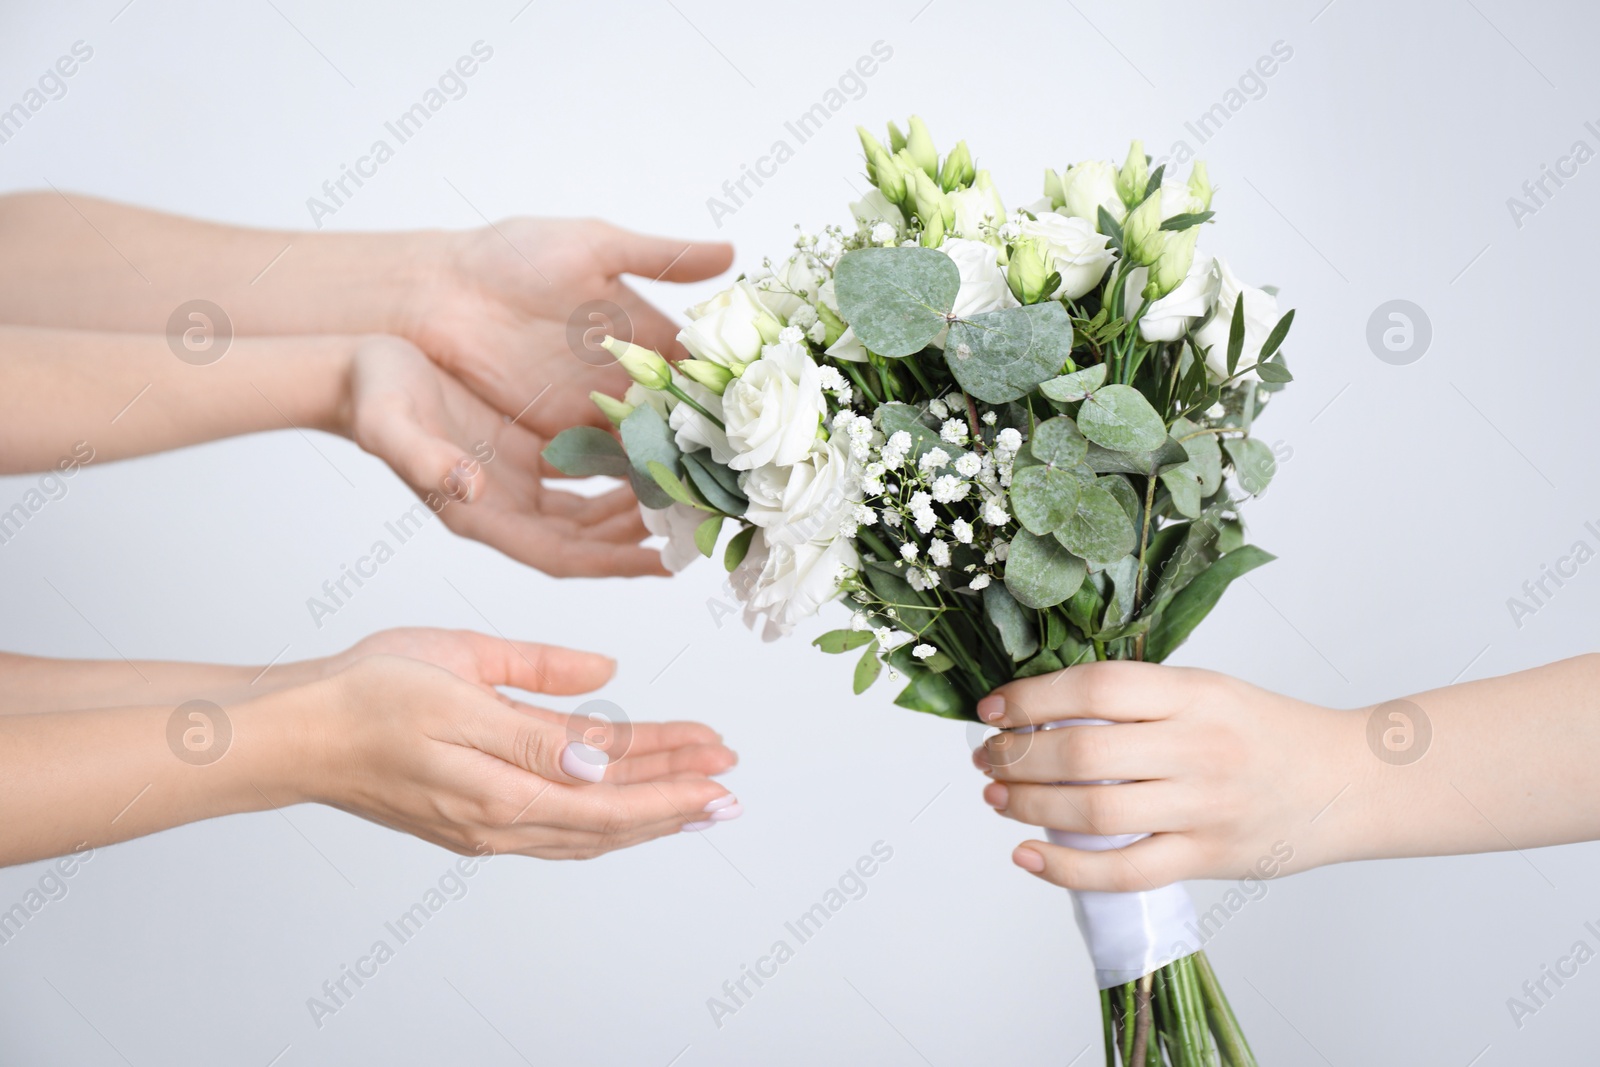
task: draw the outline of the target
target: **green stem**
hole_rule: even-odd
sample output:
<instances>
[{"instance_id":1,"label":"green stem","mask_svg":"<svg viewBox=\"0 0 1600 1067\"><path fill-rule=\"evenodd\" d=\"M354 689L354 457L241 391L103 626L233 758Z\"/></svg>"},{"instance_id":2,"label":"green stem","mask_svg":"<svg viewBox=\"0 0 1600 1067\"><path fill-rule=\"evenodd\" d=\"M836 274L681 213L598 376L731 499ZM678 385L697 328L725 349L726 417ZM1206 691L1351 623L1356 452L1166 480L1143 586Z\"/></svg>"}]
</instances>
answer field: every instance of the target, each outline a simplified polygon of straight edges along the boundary
<instances>
[{"instance_id":1,"label":"green stem","mask_svg":"<svg viewBox=\"0 0 1600 1067\"><path fill-rule=\"evenodd\" d=\"M1106 1067L1117 1067L1116 1060L1116 1040L1111 1001L1111 992L1107 989L1101 989L1100 996L1104 1043L1104 1048Z\"/></svg>"},{"instance_id":2,"label":"green stem","mask_svg":"<svg viewBox=\"0 0 1600 1067\"><path fill-rule=\"evenodd\" d=\"M861 374L854 362L842 361L843 367L856 386L872 403L875 407L881 405L882 402L875 391L868 385L863 374Z\"/></svg>"},{"instance_id":3,"label":"green stem","mask_svg":"<svg viewBox=\"0 0 1600 1067\"><path fill-rule=\"evenodd\" d=\"M1256 1067L1256 1061L1204 951L1194 953L1196 973L1206 1000L1206 1010L1225 1061L1230 1067Z\"/></svg>"},{"instance_id":4,"label":"green stem","mask_svg":"<svg viewBox=\"0 0 1600 1067\"><path fill-rule=\"evenodd\" d=\"M931 399L936 398L938 394L927 380L916 362L917 357L913 355L901 360L901 365L905 366Z\"/></svg>"},{"instance_id":5,"label":"green stem","mask_svg":"<svg viewBox=\"0 0 1600 1067\"><path fill-rule=\"evenodd\" d=\"M666 390L681 402L686 404L706 418L720 429L726 429L723 421L712 414L687 394L674 382L669 381Z\"/></svg>"}]
</instances>

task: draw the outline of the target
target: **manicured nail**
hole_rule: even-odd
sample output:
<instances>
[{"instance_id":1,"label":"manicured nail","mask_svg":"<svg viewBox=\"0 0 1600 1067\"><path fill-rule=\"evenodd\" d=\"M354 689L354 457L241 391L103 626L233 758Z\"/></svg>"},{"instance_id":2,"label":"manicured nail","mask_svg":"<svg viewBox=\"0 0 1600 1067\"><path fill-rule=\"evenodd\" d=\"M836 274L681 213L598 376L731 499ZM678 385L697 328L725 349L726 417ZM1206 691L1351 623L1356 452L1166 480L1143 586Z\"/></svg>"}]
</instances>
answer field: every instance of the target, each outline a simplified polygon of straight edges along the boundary
<instances>
[{"instance_id":1,"label":"manicured nail","mask_svg":"<svg viewBox=\"0 0 1600 1067\"><path fill-rule=\"evenodd\" d=\"M1005 701L1003 697L998 695L990 695L979 701L976 707L977 713L981 720L988 722L995 722L1003 718L1005 713Z\"/></svg>"},{"instance_id":2,"label":"manicured nail","mask_svg":"<svg viewBox=\"0 0 1600 1067\"><path fill-rule=\"evenodd\" d=\"M981 745L972 752L972 761L975 767L985 773L989 773L992 769L992 764L988 757L985 747Z\"/></svg>"},{"instance_id":3,"label":"manicured nail","mask_svg":"<svg viewBox=\"0 0 1600 1067\"><path fill-rule=\"evenodd\" d=\"M706 813L716 812L729 807L737 805L738 801L736 796L731 794L725 794L710 801L703 809Z\"/></svg>"},{"instance_id":4,"label":"manicured nail","mask_svg":"<svg viewBox=\"0 0 1600 1067\"><path fill-rule=\"evenodd\" d=\"M738 818L742 813L743 809L741 804L735 802L732 806L726 807L716 811L711 816L712 820L718 822L727 821Z\"/></svg>"},{"instance_id":5,"label":"manicured nail","mask_svg":"<svg viewBox=\"0 0 1600 1067\"><path fill-rule=\"evenodd\" d=\"M602 782L610 757L602 750L577 741L570 743L564 750L560 761L562 770L571 777L593 783Z\"/></svg>"},{"instance_id":6,"label":"manicured nail","mask_svg":"<svg viewBox=\"0 0 1600 1067\"><path fill-rule=\"evenodd\" d=\"M684 824L680 829L685 832L700 832L712 827L717 824L711 820L703 820Z\"/></svg>"},{"instance_id":7,"label":"manicured nail","mask_svg":"<svg viewBox=\"0 0 1600 1067\"><path fill-rule=\"evenodd\" d=\"M1045 865L1043 857L1035 850L1024 847L1018 847L1013 854L1013 862L1018 866L1032 873L1039 873L1043 871Z\"/></svg>"},{"instance_id":8,"label":"manicured nail","mask_svg":"<svg viewBox=\"0 0 1600 1067\"><path fill-rule=\"evenodd\" d=\"M1009 789L1005 784L996 782L987 787L984 792L984 798L995 810L1003 812L1009 804Z\"/></svg>"}]
</instances>

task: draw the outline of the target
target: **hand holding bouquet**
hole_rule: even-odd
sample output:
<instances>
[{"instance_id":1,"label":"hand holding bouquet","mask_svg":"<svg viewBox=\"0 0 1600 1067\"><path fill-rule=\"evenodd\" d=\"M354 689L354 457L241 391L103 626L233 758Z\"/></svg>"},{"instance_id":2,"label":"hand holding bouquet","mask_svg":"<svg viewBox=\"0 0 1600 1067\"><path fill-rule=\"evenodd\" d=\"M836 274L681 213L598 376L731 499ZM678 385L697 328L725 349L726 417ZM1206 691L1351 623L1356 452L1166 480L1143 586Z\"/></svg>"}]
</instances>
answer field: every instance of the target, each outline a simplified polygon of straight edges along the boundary
<instances>
[{"instance_id":1,"label":"hand holding bouquet","mask_svg":"<svg viewBox=\"0 0 1600 1067\"><path fill-rule=\"evenodd\" d=\"M1188 636L1235 578L1273 558L1245 542L1239 502L1264 490L1274 472L1273 452L1250 433L1270 395L1291 379L1280 350L1294 313L1279 314L1274 294L1242 284L1223 261L1198 249L1213 193L1202 162L1183 181L1153 168L1137 141L1121 167L1095 160L1046 174L1044 198L1011 212L963 142L941 158L920 119L904 135L891 123L887 146L861 130L871 191L851 207L855 224L801 235L792 256L697 306L679 339L694 358L671 365L655 352L612 338L606 345L636 381L623 400L595 395L619 436L583 426L563 432L545 454L568 475L608 474L630 479L672 570L715 551L727 523L738 527L722 553L749 622L775 638L835 599L853 607L850 625L816 639L823 652L859 652L854 690L863 692L885 672L905 682L896 704L949 718L974 719L977 702L1001 683L1101 659L1162 660ZM1136 894L1075 894L1103 993L1108 1063L1254 1063L1204 955L1178 941L1192 906L1179 886ZM1094 837L1075 847L1120 847L1129 841Z\"/></svg>"}]
</instances>

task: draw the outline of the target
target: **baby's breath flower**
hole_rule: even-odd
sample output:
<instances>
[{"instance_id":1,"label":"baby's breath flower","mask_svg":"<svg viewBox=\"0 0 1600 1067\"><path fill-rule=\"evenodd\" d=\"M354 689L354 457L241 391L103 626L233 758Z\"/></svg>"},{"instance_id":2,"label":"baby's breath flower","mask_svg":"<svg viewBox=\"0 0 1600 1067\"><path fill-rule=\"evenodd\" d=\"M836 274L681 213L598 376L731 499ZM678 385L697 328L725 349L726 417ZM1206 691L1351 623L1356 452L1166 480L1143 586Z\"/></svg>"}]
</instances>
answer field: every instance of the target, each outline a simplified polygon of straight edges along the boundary
<instances>
[{"instance_id":1,"label":"baby's breath flower","mask_svg":"<svg viewBox=\"0 0 1600 1067\"><path fill-rule=\"evenodd\" d=\"M1021 449L1022 439L1020 432L1013 427L1007 427L998 432L995 446L997 451L1003 456L1013 456Z\"/></svg>"},{"instance_id":2,"label":"baby's breath flower","mask_svg":"<svg viewBox=\"0 0 1600 1067\"><path fill-rule=\"evenodd\" d=\"M991 582L991 576L985 573L979 573L969 582L969 588L975 591L980 591L987 587Z\"/></svg>"},{"instance_id":3,"label":"baby's breath flower","mask_svg":"<svg viewBox=\"0 0 1600 1067\"><path fill-rule=\"evenodd\" d=\"M937 649L932 645L925 643L920 643L913 648L912 653L914 657L921 659L927 659L937 654Z\"/></svg>"},{"instance_id":4,"label":"baby's breath flower","mask_svg":"<svg viewBox=\"0 0 1600 1067\"><path fill-rule=\"evenodd\" d=\"M880 222L873 226L870 235L873 242L879 245L892 245L897 237L896 228L886 222Z\"/></svg>"},{"instance_id":5,"label":"baby's breath flower","mask_svg":"<svg viewBox=\"0 0 1600 1067\"><path fill-rule=\"evenodd\" d=\"M951 561L950 548L948 543L941 539L935 539L930 542L928 555L930 560L934 565L944 567L949 566Z\"/></svg>"},{"instance_id":6,"label":"baby's breath flower","mask_svg":"<svg viewBox=\"0 0 1600 1067\"><path fill-rule=\"evenodd\" d=\"M805 340L804 330L797 326L791 325L783 328L779 333L779 342L785 344L799 344Z\"/></svg>"},{"instance_id":7,"label":"baby's breath flower","mask_svg":"<svg viewBox=\"0 0 1600 1067\"><path fill-rule=\"evenodd\" d=\"M914 561L918 556L919 552L919 548L917 544L913 542L906 542L900 546L900 554L903 559L907 561Z\"/></svg>"},{"instance_id":8,"label":"baby's breath flower","mask_svg":"<svg viewBox=\"0 0 1600 1067\"><path fill-rule=\"evenodd\" d=\"M936 418L943 419L947 418L949 414L949 410L946 404L941 400L937 399L929 400L928 407L928 412Z\"/></svg>"},{"instance_id":9,"label":"baby's breath flower","mask_svg":"<svg viewBox=\"0 0 1600 1067\"><path fill-rule=\"evenodd\" d=\"M968 478L976 476L982 468L982 461L980 456L973 452L965 452L955 462L954 467L958 474Z\"/></svg>"},{"instance_id":10,"label":"baby's breath flower","mask_svg":"<svg viewBox=\"0 0 1600 1067\"><path fill-rule=\"evenodd\" d=\"M982 415L980 420L984 425L991 426L995 425L997 421L997 413L991 410L986 412Z\"/></svg>"},{"instance_id":11,"label":"baby's breath flower","mask_svg":"<svg viewBox=\"0 0 1600 1067\"><path fill-rule=\"evenodd\" d=\"M933 486L933 498L942 503L953 503L964 499L968 494L971 488L970 483L966 482L954 475L945 474L935 479Z\"/></svg>"},{"instance_id":12,"label":"baby's breath flower","mask_svg":"<svg viewBox=\"0 0 1600 1067\"><path fill-rule=\"evenodd\" d=\"M941 427L940 436L944 441L957 446L965 445L968 439L968 432L966 424L959 419L951 418L944 422Z\"/></svg>"},{"instance_id":13,"label":"baby's breath flower","mask_svg":"<svg viewBox=\"0 0 1600 1067\"><path fill-rule=\"evenodd\" d=\"M1011 517L1001 504L998 498L991 498L983 504L982 517L985 522L992 526L1003 526L1010 522Z\"/></svg>"},{"instance_id":14,"label":"baby's breath flower","mask_svg":"<svg viewBox=\"0 0 1600 1067\"><path fill-rule=\"evenodd\" d=\"M963 544L971 544L973 537L973 528L967 520L957 518L951 525L951 531L956 540Z\"/></svg>"},{"instance_id":15,"label":"baby's breath flower","mask_svg":"<svg viewBox=\"0 0 1600 1067\"><path fill-rule=\"evenodd\" d=\"M918 461L918 466L923 472L937 470L950 463L950 456L944 449L935 447L925 452Z\"/></svg>"}]
</instances>

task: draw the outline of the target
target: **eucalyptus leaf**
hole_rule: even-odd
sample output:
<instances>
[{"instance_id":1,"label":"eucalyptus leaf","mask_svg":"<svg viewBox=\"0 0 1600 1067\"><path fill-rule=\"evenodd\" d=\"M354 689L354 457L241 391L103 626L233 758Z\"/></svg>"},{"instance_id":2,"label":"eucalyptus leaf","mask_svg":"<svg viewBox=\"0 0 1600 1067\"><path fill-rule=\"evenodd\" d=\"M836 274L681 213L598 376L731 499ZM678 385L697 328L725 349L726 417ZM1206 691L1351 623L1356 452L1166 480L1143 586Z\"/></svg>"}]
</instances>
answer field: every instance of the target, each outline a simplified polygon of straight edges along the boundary
<instances>
[{"instance_id":1,"label":"eucalyptus leaf","mask_svg":"<svg viewBox=\"0 0 1600 1067\"><path fill-rule=\"evenodd\" d=\"M622 446L612 435L596 427L576 426L562 431L552 439L542 452L543 458L563 474L574 477L586 477L599 475L622 477L628 473L629 459Z\"/></svg>"},{"instance_id":2,"label":"eucalyptus leaf","mask_svg":"<svg viewBox=\"0 0 1600 1067\"><path fill-rule=\"evenodd\" d=\"M1050 673L1061 670L1065 666L1058 656L1051 650L1044 650L1032 659L1018 666L1013 677L1019 679Z\"/></svg>"},{"instance_id":3,"label":"eucalyptus leaf","mask_svg":"<svg viewBox=\"0 0 1600 1067\"><path fill-rule=\"evenodd\" d=\"M1106 364L1098 364L1046 381L1040 385L1040 392L1050 399L1060 402L1074 402L1083 400L1103 384L1107 373Z\"/></svg>"},{"instance_id":4,"label":"eucalyptus leaf","mask_svg":"<svg viewBox=\"0 0 1600 1067\"><path fill-rule=\"evenodd\" d=\"M1102 637L1127 623L1133 616L1137 600L1137 581L1139 562L1135 555L1129 554L1105 569L1111 580L1113 593L1107 604L1102 622L1103 629Z\"/></svg>"},{"instance_id":5,"label":"eucalyptus leaf","mask_svg":"<svg viewBox=\"0 0 1600 1067\"><path fill-rule=\"evenodd\" d=\"M905 357L924 349L943 329L960 287L960 273L953 260L942 252L920 247L872 247L847 252L838 262L833 279L841 316L853 329L856 337L871 351L885 357Z\"/></svg>"},{"instance_id":6,"label":"eucalyptus leaf","mask_svg":"<svg viewBox=\"0 0 1600 1067\"><path fill-rule=\"evenodd\" d=\"M1148 452L1160 448L1168 433L1160 416L1141 393L1130 385L1105 385L1086 399L1079 410L1077 424L1085 437L1107 449L1130 453Z\"/></svg>"},{"instance_id":7,"label":"eucalyptus leaf","mask_svg":"<svg viewBox=\"0 0 1600 1067\"><path fill-rule=\"evenodd\" d=\"M643 475L649 476L649 463L659 463L675 476L680 468L681 454L675 443L674 436L665 419L648 405L640 405L624 419L619 428L622 444L634 469Z\"/></svg>"},{"instance_id":8,"label":"eucalyptus leaf","mask_svg":"<svg viewBox=\"0 0 1600 1067\"><path fill-rule=\"evenodd\" d=\"M1126 473L1150 476L1181 465L1189 461L1188 451L1177 440L1169 436L1159 448L1148 452L1124 452L1107 449L1091 442L1085 458L1086 464L1097 473Z\"/></svg>"},{"instance_id":9,"label":"eucalyptus leaf","mask_svg":"<svg viewBox=\"0 0 1600 1067\"><path fill-rule=\"evenodd\" d=\"M1014 598L1024 606L1036 609L1049 608L1071 597L1084 582L1086 568L1082 560L1072 555L1052 537L1039 537L1025 530L1018 530L1010 543L1005 570L1005 585Z\"/></svg>"},{"instance_id":10,"label":"eucalyptus leaf","mask_svg":"<svg viewBox=\"0 0 1600 1067\"><path fill-rule=\"evenodd\" d=\"M913 710L953 719L969 719L974 717L972 711L950 681L942 675L928 670L918 670L909 674L910 682L894 701L895 705Z\"/></svg>"},{"instance_id":11,"label":"eucalyptus leaf","mask_svg":"<svg viewBox=\"0 0 1600 1067\"><path fill-rule=\"evenodd\" d=\"M1224 555L1187 584L1164 609L1148 634L1145 646L1145 658L1153 663L1162 661L1185 640L1199 623L1213 608L1233 580L1276 558L1256 546L1244 545Z\"/></svg>"},{"instance_id":12,"label":"eucalyptus leaf","mask_svg":"<svg viewBox=\"0 0 1600 1067\"><path fill-rule=\"evenodd\" d=\"M753 526L746 526L730 540L724 551L724 567L729 573L733 572L743 561L748 552L757 528Z\"/></svg>"},{"instance_id":13,"label":"eucalyptus leaf","mask_svg":"<svg viewBox=\"0 0 1600 1067\"><path fill-rule=\"evenodd\" d=\"M692 484L712 506L731 516L742 516L747 509L748 500L739 488L736 473L708 458L711 453L702 450L682 454L682 462Z\"/></svg>"},{"instance_id":14,"label":"eucalyptus leaf","mask_svg":"<svg viewBox=\"0 0 1600 1067\"><path fill-rule=\"evenodd\" d=\"M1058 301L986 312L952 323L945 345L945 360L951 372L965 392L986 403L997 404L1019 399L1056 375L1070 357L1073 335L1070 315Z\"/></svg>"},{"instance_id":15,"label":"eucalyptus leaf","mask_svg":"<svg viewBox=\"0 0 1600 1067\"><path fill-rule=\"evenodd\" d=\"M1199 476L1186 464L1175 469L1164 472L1159 476L1162 484L1166 487L1173 509L1186 518L1194 519L1199 517L1202 509L1202 499Z\"/></svg>"},{"instance_id":16,"label":"eucalyptus leaf","mask_svg":"<svg viewBox=\"0 0 1600 1067\"><path fill-rule=\"evenodd\" d=\"M1068 522L1077 509L1083 485L1077 476L1042 464L1014 472L1010 495L1016 517L1026 530L1039 535L1052 533Z\"/></svg>"},{"instance_id":17,"label":"eucalyptus leaf","mask_svg":"<svg viewBox=\"0 0 1600 1067\"><path fill-rule=\"evenodd\" d=\"M628 473L630 486L642 506L657 510L670 508L676 502L657 483L655 479L648 472L642 473L637 469L630 466Z\"/></svg>"},{"instance_id":18,"label":"eucalyptus leaf","mask_svg":"<svg viewBox=\"0 0 1600 1067\"><path fill-rule=\"evenodd\" d=\"M1075 512L1055 530L1055 537L1073 553L1091 563L1109 565L1123 558L1135 549L1137 537L1131 519L1113 493L1095 483L1084 488L1078 500Z\"/></svg>"},{"instance_id":19,"label":"eucalyptus leaf","mask_svg":"<svg viewBox=\"0 0 1600 1067\"><path fill-rule=\"evenodd\" d=\"M1040 646L1037 630L1030 613L1024 610L1002 584L992 583L982 591L985 612L1001 636L1003 646L1012 659L1019 662L1034 654Z\"/></svg>"},{"instance_id":20,"label":"eucalyptus leaf","mask_svg":"<svg viewBox=\"0 0 1600 1067\"><path fill-rule=\"evenodd\" d=\"M1035 429L1030 445L1030 450L1035 458L1054 467L1067 468L1074 467L1086 457L1088 443L1070 417L1058 416L1040 423Z\"/></svg>"},{"instance_id":21,"label":"eucalyptus leaf","mask_svg":"<svg viewBox=\"0 0 1600 1067\"><path fill-rule=\"evenodd\" d=\"M1097 624L1106 602L1092 582L1084 581L1067 602L1065 610L1068 618L1086 637L1092 639L1096 636L1098 628Z\"/></svg>"},{"instance_id":22,"label":"eucalyptus leaf","mask_svg":"<svg viewBox=\"0 0 1600 1067\"><path fill-rule=\"evenodd\" d=\"M1199 478L1201 497L1207 497L1216 492L1222 483L1222 457L1216 434L1197 432L1201 429L1187 419L1179 419L1173 424L1172 433L1187 452L1189 459L1180 469L1192 472Z\"/></svg>"},{"instance_id":23,"label":"eucalyptus leaf","mask_svg":"<svg viewBox=\"0 0 1600 1067\"><path fill-rule=\"evenodd\" d=\"M1224 446L1233 464L1240 487L1252 495L1258 495L1265 490L1275 474L1276 462L1271 449L1256 438L1246 437L1228 440Z\"/></svg>"},{"instance_id":24,"label":"eucalyptus leaf","mask_svg":"<svg viewBox=\"0 0 1600 1067\"><path fill-rule=\"evenodd\" d=\"M1109 492L1116 499L1135 526L1139 526L1142 503L1138 493L1125 477L1115 474L1098 477L1095 484Z\"/></svg>"}]
</instances>

